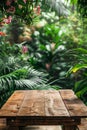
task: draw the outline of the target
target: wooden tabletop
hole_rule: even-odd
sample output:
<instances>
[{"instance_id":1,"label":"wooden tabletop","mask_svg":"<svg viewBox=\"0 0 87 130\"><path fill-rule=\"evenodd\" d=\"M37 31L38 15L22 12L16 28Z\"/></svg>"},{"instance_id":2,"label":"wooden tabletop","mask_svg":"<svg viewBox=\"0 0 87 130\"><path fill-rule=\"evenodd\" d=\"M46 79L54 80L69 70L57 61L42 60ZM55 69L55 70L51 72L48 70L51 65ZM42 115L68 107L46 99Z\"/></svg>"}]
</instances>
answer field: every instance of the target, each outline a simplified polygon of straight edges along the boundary
<instances>
[{"instance_id":1,"label":"wooden tabletop","mask_svg":"<svg viewBox=\"0 0 87 130\"><path fill-rule=\"evenodd\" d=\"M76 96L72 90L58 90L60 91L54 90L17 90L19 91L15 91L12 95L3 106L0 111L0 117L20 117L39 116L44 117L42 116L55 117L60 117L58 118L65 117L77 117L82 118L87 117L87 106L85 106L83 102L79 99Z\"/></svg>"}]
</instances>

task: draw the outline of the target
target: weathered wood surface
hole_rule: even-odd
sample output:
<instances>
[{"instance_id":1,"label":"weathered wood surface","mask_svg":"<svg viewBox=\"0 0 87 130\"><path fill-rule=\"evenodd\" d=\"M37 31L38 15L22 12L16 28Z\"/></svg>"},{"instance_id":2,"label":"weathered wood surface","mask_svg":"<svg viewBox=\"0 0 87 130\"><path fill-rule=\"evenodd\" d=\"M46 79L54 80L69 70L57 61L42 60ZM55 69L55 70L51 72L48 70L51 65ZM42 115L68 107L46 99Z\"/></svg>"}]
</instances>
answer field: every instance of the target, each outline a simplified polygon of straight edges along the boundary
<instances>
[{"instance_id":1,"label":"weathered wood surface","mask_svg":"<svg viewBox=\"0 0 87 130\"><path fill-rule=\"evenodd\" d=\"M87 117L87 108L83 103L82 101L78 99L72 90L62 90L58 91L54 90L32 90L20 91L22 90L14 92L14 93L5 104L1 109L0 112L0 117L3 116L11 117L20 116L48 116L65 117L70 117L68 116L74 117L72 116L81 117Z\"/></svg>"},{"instance_id":2,"label":"weathered wood surface","mask_svg":"<svg viewBox=\"0 0 87 130\"><path fill-rule=\"evenodd\" d=\"M0 112L0 118L4 118L3 117L7 118L7 124L11 126L18 126L37 125L64 125L64 130L73 130L76 125L80 124L80 118L87 117L87 108L83 103L82 101L77 98L74 94L72 90L59 90L61 91L53 90L18 90L20 91L15 91L14 93L4 105L1 109Z\"/></svg>"},{"instance_id":3,"label":"weathered wood surface","mask_svg":"<svg viewBox=\"0 0 87 130\"><path fill-rule=\"evenodd\" d=\"M9 99L6 103L1 109L0 114L0 116L6 117L25 116L48 116L69 117L69 114L65 106L65 105L62 100L58 91L54 90L55 91L49 90L50 91L45 90L41 91L42 90L35 90L29 91L31 90L27 91L29 90L25 91L16 91Z\"/></svg>"},{"instance_id":4,"label":"weathered wood surface","mask_svg":"<svg viewBox=\"0 0 87 130\"><path fill-rule=\"evenodd\" d=\"M79 117L86 118L87 116L87 106L79 99L77 97L72 90L63 90L59 91L62 98L69 113L71 117Z\"/></svg>"},{"instance_id":5,"label":"weathered wood surface","mask_svg":"<svg viewBox=\"0 0 87 130\"><path fill-rule=\"evenodd\" d=\"M69 114L62 100L58 91L42 91L39 90L35 91L31 91L31 94L30 91L27 92L25 97L20 108L18 114L17 112L17 116L31 116L29 115L34 116L60 116L58 117L65 116L69 116Z\"/></svg>"},{"instance_id":6,"label":"weathered wood surface","mask_svg":"<svg viewBox=\"0 0 87 130\"><path fill-rule=\"evenodd\" d=\"M63 116L67 117L65 116L69 117L69 114L66 108L64 103L63 102L61 97L58 91L45 91L44 94L45 92L44 96L45 94L44 98L45 96L45 116L57 116L62 117L60 116L64 117Z\"/></svg>"},{"instance_id":7,"label":"weathered wood surface","mask_svg":"<svg viewBox=\"0 0 87 130\"><path fill-rule=\"evenodd\" d=\"M25 92L27 91L17 91L13 93L13 94L3 106L0 111L0 116L7 117L11 117L9 116L13 117L14 115L14 117L18 115L17 114L19 111L19 109L21 106L25 96Z\"/></svg>"},{"instance_id":8,"label":"weathered wood surface","mask_svg":"<svg viewBox=\"0 0 87 130\"><path fill-rule=\"evenodd\" d=\"M44 92L43 91L39 91L39 90L36 91L32 90L34 91L29 91L25 92L25 97L20 108L18 114L17 112L17 116L44 116L45 114L45 105L44 96Z\"/></svg>"}]
</instances>

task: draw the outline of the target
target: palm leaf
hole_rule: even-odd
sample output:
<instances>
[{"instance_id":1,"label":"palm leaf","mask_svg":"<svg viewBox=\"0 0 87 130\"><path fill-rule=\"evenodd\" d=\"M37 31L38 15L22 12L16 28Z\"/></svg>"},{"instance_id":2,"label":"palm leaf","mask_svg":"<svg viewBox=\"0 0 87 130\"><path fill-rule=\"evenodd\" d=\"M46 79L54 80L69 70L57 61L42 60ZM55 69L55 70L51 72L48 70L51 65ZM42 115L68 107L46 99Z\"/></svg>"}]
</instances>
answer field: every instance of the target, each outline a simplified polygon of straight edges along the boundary
<instances>
[{"instance_id":1,"label":"palm leaf","mask_svg":"<svg viewBox=\"0 0 87 130\"><path fill-rule=\"evenodd\" d=\"M19 69L8 74L4 75L0 77L0 89L1 89L5 88L4 89L11 87L14 89L15 86L16 89L20 88L24 89L22 88L26 89L24 88L33 89L35 86L35 88L41 85L42 87L46 82L45 75L41 72L39 72L35 70L31 67L26 67Z\"/></svg>"}]
</instances>

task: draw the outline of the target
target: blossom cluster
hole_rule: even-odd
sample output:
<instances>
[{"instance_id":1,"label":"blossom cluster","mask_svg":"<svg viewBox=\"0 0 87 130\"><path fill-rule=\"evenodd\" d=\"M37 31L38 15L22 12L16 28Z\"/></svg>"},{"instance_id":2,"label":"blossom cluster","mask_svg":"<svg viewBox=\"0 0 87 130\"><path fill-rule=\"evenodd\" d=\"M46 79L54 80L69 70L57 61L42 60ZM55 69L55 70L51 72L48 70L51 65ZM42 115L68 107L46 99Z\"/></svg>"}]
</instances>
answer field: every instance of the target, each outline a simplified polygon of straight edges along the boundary
<instances>
[{"instance_id":1,"label":"blossom cluster","mask_svg":"<svg viewBox=\"0 0 87 130\"><path fill-rule=\"evenodd\" d=\"M16 9L15 5L19 3L18 2L17 0L7 0L6 2L7 10L6 8L7 13L15 13ZM23 0L23 1L26 5L27 0Z\"/></svg>"},{"instance_id":2,"label":"blossom cluster","mask_svg":"<svg viewBox=\"0 0 87 130\"><path fill-rule=\"evenodd\" d=\"M0 31L2 26L3 27L6 23L7 24L11 23L12 19L12 15L15 15L16 11L17 10L18 10L20 4L19 3L18 4L19 0L4 0L2 5L2 1L0 4L0 14L2 11L3 17L0 17ZM28 0L21 0L24 4L24 5L26 9L26 5L25 5L27 1ZM5 36L3 32L0 32L0 36ZM20 15L20 14L19 13L19 15Z\"/></svg>"},{"instance_id":3,"label":"blossom cluster","mask_svg":"<svg viewBox=\"0 0 87 130\"><path fill-rule=\"evenodd\" d=\"M6 2L4 4L4 10L8 13L12 13L10 14L14 13L13 14L17 12L15 11L22 9L23 6L23 9L27 7L25 6L30 3L31 7L30 8L34 6L32 6L35 1L31 0L31 3L30 0L6 0ZM33 10L36 14L40 14L40 6L36 6L38 7L34 7ZM36 0L36 1L37 1L38 0ZM20 3L20 1L21 1L21 2ZM3 7L2 6L2 8L3 8Z\"/></svg>"},{"instance_id":4,"label":"blossom cluster","mask_svg":"<svg viewBox=\"0 0 87 130\"><path fill-rule=\"evenodd\" d=\"M34 18L35 15L35 18L37 14L37 16L40 15L41 10L39 5L37 6L35 6L38 0L4 0L3 3L4 1L3 5L1 1L0 6L0 11L4 14L2 18L0 18L0 27L3 27L5 23L6 24L7 24L11 23L12 19L12 18L14 15L18 17L27 23L30 24ZM1 32L0 35L4 36Z\"/></svg>"},{"instance_id":5,"label":"blossom cluster","mask_svg":"<svg viewBox=\"0 0 87 130\"><path fill-rule=\"evenodd\" d=\"M3 2L5 3L1 4L0 2L0 9L5 15L9 16L12 15L10 16L15 15L16 15L25 20L28 20L29 21L33 19L35 17L33 17L36 13L36 15L40 15L41 9L40 11L40 6L35 6L37 2L38 1L40 0L5 0Z\"/></svg>"},{"instance_id":6,"label":"blossom cluster","mask_svg":"<svg viewBox=\"0 0 87 130\"><path fill-rule=\"evenodd\" d=\"M12 16L8 16L10 17L5 18L4 17L0 23L0 27L2 27L6 24L10 24L12 20ZM4 32L0 31L0 36L6 36L6 34Z\"/></svg>"}]
</instances>

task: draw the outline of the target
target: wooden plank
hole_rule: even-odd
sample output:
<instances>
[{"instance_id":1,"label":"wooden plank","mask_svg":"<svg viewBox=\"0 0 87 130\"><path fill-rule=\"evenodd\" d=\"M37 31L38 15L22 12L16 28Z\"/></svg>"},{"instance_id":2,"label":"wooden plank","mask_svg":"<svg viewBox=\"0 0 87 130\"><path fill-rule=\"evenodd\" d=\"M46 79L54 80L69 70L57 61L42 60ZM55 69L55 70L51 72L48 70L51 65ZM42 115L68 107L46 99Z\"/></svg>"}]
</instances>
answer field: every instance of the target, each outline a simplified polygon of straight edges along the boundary
<instances>
[{"instance_id":1,"label":"wooden plank","mask_svg":"<svg viewBox=\"0 0 87 130\"><path fill-rule=\"evenodd\" d=\"M27 91L15 91L14 93L3 106L0 111L0 117L11 117L12 115L12 117L17 115L17 114L19 110L19 108L20 108L25 96L25 92Z\"/></svg>"},{"instance_id":2,"label":"wooden plank","mask_svg":"<svg viewBox=\"0 0 87 130\"><path fill-rule=\"evenodd\" d=\"M60 95L61 95L64 102L69 112L71 117L76 117L80 118L80 117L84 118L87 117L87 106L79 99L77 97L72 90L60 90L59 93L60 91Z\"/></svg>"},{"instance_id":3,"label":"wooden plank","mask_svg":"<svg viewBox=\"0 0 87 130\"><path fill-rule=\"evenodd\" d=\"M65 104L64 104L58 91L54 90L48 90L50 91L45 91L45 112L46 116L50 116L61 117L69 117L69 114L65 106Z\"/></svg>"},{"instance_id":4,"label":"wooden plank","mask_svg":"<svg viewBox=\"0 0 87 130\"><path fill-rule=\"evenodd\" d=\"M18 90L16 91L12 94L8 100L9 101L16 101L23 100L25 96L26 90Z\"/></svg>"},{"instance_id":5,"label":"wooden plank","mask_svg":"<svg viewBox=\"0 0 87 130\"><path fill-rule=\"evenodd\" d=\"M30 91L27 91L26 95L25 96L24 100L18 113L17 116L26 116L24 117L29 116L44 116L45 115L44 110L44 103L45 105L44 100L44 91L38 90L34 90Z\"/></svg>"}]
</instances>

